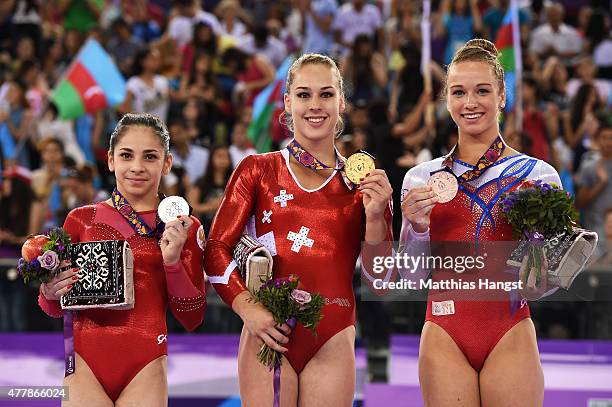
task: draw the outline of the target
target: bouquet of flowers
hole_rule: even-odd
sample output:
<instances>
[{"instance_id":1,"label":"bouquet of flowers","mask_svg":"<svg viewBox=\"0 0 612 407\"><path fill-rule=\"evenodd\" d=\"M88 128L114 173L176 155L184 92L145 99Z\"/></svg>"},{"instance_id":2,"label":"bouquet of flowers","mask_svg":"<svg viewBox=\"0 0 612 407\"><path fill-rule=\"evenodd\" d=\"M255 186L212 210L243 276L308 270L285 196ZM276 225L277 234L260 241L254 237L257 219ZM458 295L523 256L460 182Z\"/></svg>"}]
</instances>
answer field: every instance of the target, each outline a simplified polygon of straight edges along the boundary
<instances>
[{"instance_id":1,"label":"bouquet of flowers","mask_svg":"<svg viewBox=\"0 0 612 407\"><path fill-rule=\"evenodd\" d=\"M527 263L521 267L520 279L529 287L533 288L539 285L542 278L547 278L548 263L544 251L545 240L550 239L562 233L571 232L577 218L578 214L573 205L570 194L553 183L538 181L522 181L516 190L502 196L501 207L503 213L512 227L515 237L528 241L527 248Z\"/></svg>"},{"instance_id":2,"label":"bouquet of flowers","mask_svg":"<svg viewBox=\"0 0 612 407\"><path fill-rule=\"evenodd\" d=\"M292 275L287 278L279 279L268 279L255 294L256 300L266 307L273 314L275 321L279 324L287 323L293 329L298 322L308 329L316 336L316 328L322 317L321 310L324 304L324 299L318 294L314 294L298 289L299 281L299 276ZM259 361L271 369L278 368L281 364L281 353L273 350L264 343L258 353Z\"/></svg>"},{"instance_id":3,"label":"bouquet of flowers","mask_svg":"<svg viewBox=\"0 0 612 407\"><path fill-rule=\"evenodd\" d=\"M40 283L45 283L52 279L59 271L61 263L68 258L68 246L70 243L70 236L61 228L54 228L46 235L38 235L30 237L22 246L22 258L19 259L17 269L20 276L23 277L25 283L32 281L36 281Z\"/></svg>"}]
</instances>

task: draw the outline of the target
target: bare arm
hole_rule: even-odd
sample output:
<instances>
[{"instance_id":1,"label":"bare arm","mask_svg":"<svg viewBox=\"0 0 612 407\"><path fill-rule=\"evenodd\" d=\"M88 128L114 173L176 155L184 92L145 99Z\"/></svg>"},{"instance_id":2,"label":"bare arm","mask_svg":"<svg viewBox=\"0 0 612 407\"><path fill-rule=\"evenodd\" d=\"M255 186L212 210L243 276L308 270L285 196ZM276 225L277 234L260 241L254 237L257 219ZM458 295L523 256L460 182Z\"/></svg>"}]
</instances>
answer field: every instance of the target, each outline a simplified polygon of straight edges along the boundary
<instances>
[{"instance_id":1,"label":"bare arm","mask_svg":"<svg viewBox=\"0 0 612 407\"><path fill-rule=\"evenodd\" d=\"M376 82L379 86L384 87L387 85L388 81L387 65L384 57L381 53L375 52L372 57L371 64L372 69L374 74L374 78Z\"/></svg>"},{"instance_id":2,"label":"bare arm","mask_svg":"<svg viewBox=\"0 0 612 407\"><path fill-rule=\"evenodd\" d=\"M250 82L246 84L246 89L255 89L267 86L269 84L274 80L275 72L274 68L270 62L266 58L259 55L255 55L254 58L255 63L260 71L264 77L256 81Z\"/></svg>"},{"instance_id":3,"label":"bare arm","mask_svg":"<svg viewBox=\"0 0 612 407\"><path fill-rule=\"evenodd\" d=\"M429 94L423 92L420 97L418 103L412 111L406 116L402 122L397 124L393 126L392 131L392 136L397 138L406 136L417 130L421 121L425 108L429 99Z\"/></svg>"},{"instance_id":4,"label":"bare arm","mask_svg":"<svg viewBox=\"0 0 612 407\"><path fill-rule=\"evenodd\" d=\"M132 104L134 97L133 93L132 92L128 90L127 93L125 101L121 104L117 106L117 111L121 114L125 114L132 111Z\"/></svg>"}]
</instances>

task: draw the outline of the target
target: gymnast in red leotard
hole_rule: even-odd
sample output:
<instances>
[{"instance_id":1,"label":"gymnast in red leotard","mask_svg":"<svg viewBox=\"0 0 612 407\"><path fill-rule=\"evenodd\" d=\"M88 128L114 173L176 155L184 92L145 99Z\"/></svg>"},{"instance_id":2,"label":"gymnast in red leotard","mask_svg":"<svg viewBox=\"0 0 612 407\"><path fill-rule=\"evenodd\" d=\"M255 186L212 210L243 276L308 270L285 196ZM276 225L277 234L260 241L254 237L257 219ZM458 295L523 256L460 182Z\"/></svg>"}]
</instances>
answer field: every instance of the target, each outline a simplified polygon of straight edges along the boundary
<instances>
[{"instance_id":1,"label":"gymnast in red leotard","mask_svg":"<svg viewBox=\"0 0 612 407\"><path fill-rule=\"evenodd\" d=\"M339 117L345 106L342 79L334 62L326 56L307 53L295 61L288 73L285 97L285 109L295 138L285 150L245 158L232 175L223 200L212 226L204 258L208 278L221 297L244 321L238 361L241 399L244 406L271 406L273 397L273 373L257 361L257 354L262 342L284 353L281 375L281 406L351 406L355 384L354 338L355 299L352 287L352 279L363 239L373 244L392 240L390 199L392 190L384 171L376 169L368 175L358 188L350 183L339 169L344 163L334 147L334 138L341 124ZM291 332L286 324L277 327L271 315L261 304L253 303L232 259L232 251L246 227L247 233L267 247L273 256L273 270L275 278L298 274L305 290L320 293L326 300L316 337L299 325Z\"/></svg>"},{"instance_id":2,"label":"gymnast in red leotard","mask_svg":"<svg viewBox=\"0 0 612 407\"><path fill-rule=\"evenodd\" d=\"M64 385L69 386L70 397L64 406L112 406L131 405L166 406L168 401L166 367L167 343L166 311L169 305L176 318L190 331L201 324L206 305L203 284L202 254L204 242L201 226L195 217L185 217L163 224L156 215L159 202L158 189L162 174L167 174L172 164L172 158L169 152L169 133L161 120L149 114L127 114L121 119L111 137L109 153L109 169L115 173L117 185L110 200L74 209L68 214L64 227L74 242L105 240L127 240L134 255L134 269L135 307L130 310L91 309L76 312L74 318L74 346L76 359L75 372L64 379ZM42 284L38 303L46 313L54 317L63 316L58 299L70 290L74 281L78 280L78 269L72 268L62 272L47 284Z\"/></svg>"},{"instance_id":3,"label":"gymnast in red leotard","mask_svg":"<svg viewBox=\"0 0 612 407\"><path fill-rule=\"evenodd\" d=\"M459 130L458 144L449 155L418 165L407 172L402 189L406 194L402 202L403 222L399 250L418 255L423 242L482 242L483 247L497 247L493 261L487 261L481 277L493 276L516 281L518 277L503 272L509 250L501 242L495 246L486 242L512 240L512 228L501 215L499 204L503 193L513 190L524 180L539 180L561 184L557 173L549 164L522 154L505 145L499 133L498 117L505 104L505 87L503 70L498 60L496 47L486 39L471 40L458 51L448 69L445 94L449 111ZM426 320L422 332L419 354L419 378L425 406L441 407L448 406L498 407L513 406L542 406L544 385L534 327L526 301L515 302L514 310L510 294L468 290L472 298L466 298L464 290L429 290ZM441 170L451 172L458 180L458 191L453 199L443 204L427 183L431 175ZM519 291L525 298L534 299L547 294L545 282L538 287ZM433 269L432 281L441 281L445 276L443 270ZM460 274L462 281L478 280L477 273ZM453 244L446 243L445 250Z\"/></svg>"}]
</instances>

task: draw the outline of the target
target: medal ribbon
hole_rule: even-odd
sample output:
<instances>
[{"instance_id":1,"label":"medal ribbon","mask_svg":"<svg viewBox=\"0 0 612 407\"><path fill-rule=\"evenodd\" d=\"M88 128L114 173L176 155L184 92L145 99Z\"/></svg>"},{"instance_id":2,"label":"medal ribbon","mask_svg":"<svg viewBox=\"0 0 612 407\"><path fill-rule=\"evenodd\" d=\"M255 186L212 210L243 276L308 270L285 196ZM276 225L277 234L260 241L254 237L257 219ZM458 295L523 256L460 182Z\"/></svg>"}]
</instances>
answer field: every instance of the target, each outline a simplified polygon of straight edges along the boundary
<instances>
[{"instance_id":1,"label":"medal ribbon","mask_svg":"<svg viewBox=\"0 0 612 407\"><path fill-rule=\"evenodd\" d=\"M73 323L73 313L70 311L64 311L64 319L63 323L64 337L64 345L65 367L65 377L67 377L75 372L75 353L74 346Z\"/></svg>"},{"instance_id":2,"label":"medal ribbon","mask_svg":"<svg viewBox=\"0 0 612 407\"><path fill-rule=\"evenodd\" d=\"M114 208L121 214L135 231L140 236L160 238L164 223L160 219L158 213L156 216L154 228L150 228L142 218L137 213L122 194L115 188L112 193L111 197ZM160 201L165 197L160 192L159 197Z\"/></svg>"},{"instance_id":3,"label":"medal ribbon","mask_svg":"<svg viewBox=\"0 0 612 407\"><path fill-rule=\"evenodd\" d=\"M291 155L295 158L297 162L301 164L301 165L314 171L329 170L329 169L342 171L344 168L344 162L338 158L337 153L336 154L337 168L331 167L321 162L308 152L294 139L287 145L287 149Z\"/></svg>"},{"instance_id":4,"label":"medal ribbon","mask_svg":"<svg viewBox=\"0 0 612 407\"><path fill-rule=\"evenodd\" d=\"M280 363L275 365L273 369L273 407L280 407L281 383L281 367ZM286 322L289 327L293 330L297 323L297 319L294 317L290 317Z\"/></svg>"},{"instance_id":5,"label":"medal ribbon","mask_svg":"<svg viewBox=\"0 0 612 407\"><path fill-rule=\"evenodd\" d=\"M480 158L476 164L475 168L468 171L457 177L459 183L469 182L478 178L490 167L496 162L503 153L505 146L505 144L499 134L498 136L484 154ZM453 154L457 146L456 144L443 162L443 166L452 173L451 167L452 169Z\"/></svg>"}]
</instances>

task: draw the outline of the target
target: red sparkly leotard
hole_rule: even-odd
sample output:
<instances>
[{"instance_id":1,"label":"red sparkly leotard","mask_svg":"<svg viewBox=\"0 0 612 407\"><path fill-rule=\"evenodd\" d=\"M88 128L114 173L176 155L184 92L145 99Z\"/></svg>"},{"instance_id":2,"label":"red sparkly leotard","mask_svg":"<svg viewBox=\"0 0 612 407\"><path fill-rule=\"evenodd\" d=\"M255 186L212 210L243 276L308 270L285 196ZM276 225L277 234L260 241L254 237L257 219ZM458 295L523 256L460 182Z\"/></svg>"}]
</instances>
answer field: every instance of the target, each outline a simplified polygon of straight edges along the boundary
<instances>
[{"instance_id":1,"label":"red sparkly leotard","mask_svg":"<svg viewBox=\"0 0 612 407\"><path fill-rule=\"evenodd\" d=\"M149 363L162 355L167 355L167 337L166 312L169 303L173 313L186 329L192 330L202 323L206 305L203 289L203 270L202 265L203 239L199 221L194 218L181 254L181 261L175 265L164 265L160 248L155 238L139 236L119 212L105 202L78 208L70 212L63 227L71 236L72 242L108 240L127 240L134 256L134 275L135 304L132 310L93 309L74 312L74 340L75 350L92 370L110 398L115 401L137 373ZM40 294L39 301L41 308L51 316L60 318L63 314L58 301L48 301ZM156 210L138 213L148 225L154 225Z\"/></svg>"},{"instance_id":2,"label":"red sparkly leotard","mask_svg":"<svg viewBox=\"0 0 612 407\"><path fill-rule=\"evenodd\" d=\"M448 242L479 242L504 241L512 241L512 228L502 216L499 204L502 194L515 189L522 180L540 180L561 185L559 177L554 168L545 162L520 154L500 159L476 180L460 184L458 194L449 202L436 205L431 214L429 231L421 234L415 232L404 217L399 243L405 247L404 251L409 253L420 247L417 241ZM473 291L467 295L482 296L466 300L466 291L449 290L429 290L426 319L442 327L452 338L476 371L480 371L487 357L504 334L521 320L530 316L528 304L524 300L513 311L509 294ZM406 173L402 191L406 192L414 187L426 185L431 172L441 169L444 156L417 166ZM499 244L497 258L485 263L487 267L496 267L495 272L502 270L508 254L507 245ZM455 159L452 169L457 176L475 167ZM443 273L433 270L432 281L439 281ZM468 281L476 276L460 275L461 279ZM450 301L454 306L454 312L447 306ZM491 270L485 270L485 275L491 275ZM507 278L518 278L506 273Z\"/></svg>"},{"instance_id":3,"label":"red sparkly leotard","mask_svg":"<svg viewBox=\"0 0 612 407\"><path fill-rule=\"evenodd\" d=\"M273 256L273 272L276 279L294 274L299 276L305 290L320 293L326 300L316 337L299 324L291 333L286 356L295 371L299 374L326 341L355 322L355 298L351 283L365 230L365 214L361 193L351 187L340 173L335 172L318 188L309 190L302 187L289 166L289 155L287 149L282 151L248 157L243 160L233 174L227 187L224 198L212 226L204 257L204 262L209 280L226 303L231 306L235 297L246 289L232 258L232 251L246 227L246 232L268 248ZM388 225L387 241L392 241L390 207L384 215Z\"/></svg>"}]
</instances>

